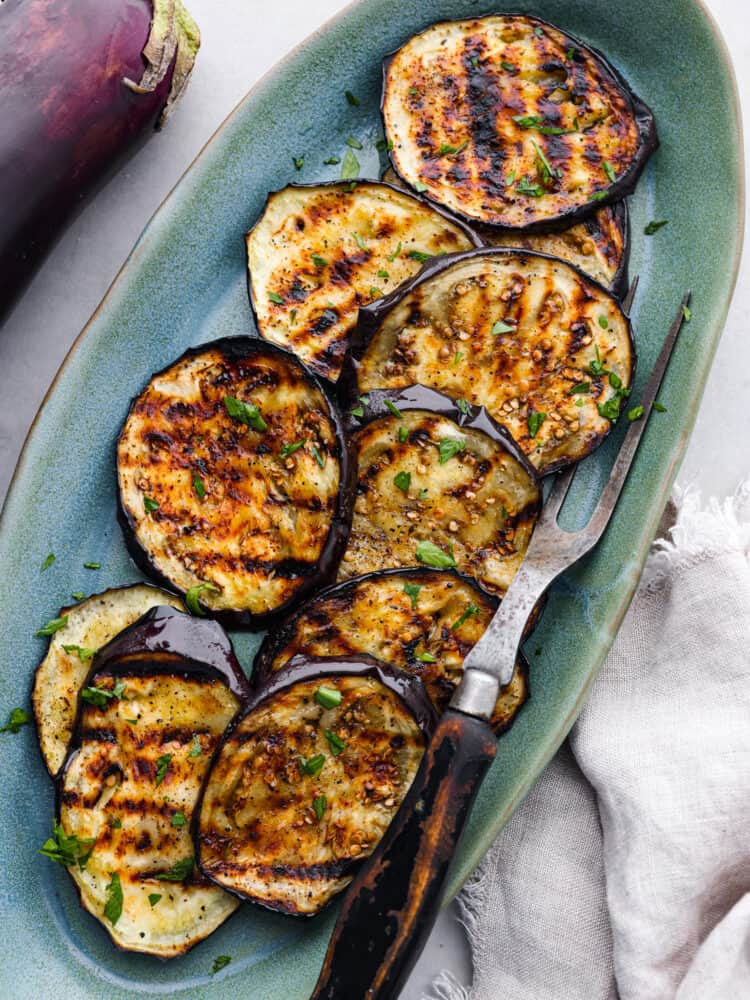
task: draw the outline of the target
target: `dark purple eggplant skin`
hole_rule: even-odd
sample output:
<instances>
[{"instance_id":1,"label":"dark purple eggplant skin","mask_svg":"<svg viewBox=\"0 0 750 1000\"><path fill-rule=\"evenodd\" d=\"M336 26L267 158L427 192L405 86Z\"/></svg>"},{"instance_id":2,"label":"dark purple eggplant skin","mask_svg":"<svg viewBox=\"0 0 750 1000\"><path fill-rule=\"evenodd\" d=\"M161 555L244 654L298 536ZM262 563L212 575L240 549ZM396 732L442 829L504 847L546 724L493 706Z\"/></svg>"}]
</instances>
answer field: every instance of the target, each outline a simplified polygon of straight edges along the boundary
<instances>
[{"instance_id":1,"label":"dark purple eggplant skin","mask_svg":"<svg viewBox=\"0 0 750 1000\"><path fill-rule=\"evenodd\" d=\"M244 612L215 612L205 608L208 614L227 627L260 630L267 628L281 620L295 607L313 592L325 586L334 578L348 541L356 494L357 465L352 442L345 431L342 417L330 386L312 372L296 355L258 337L238 336L222 338L189 349L159 372L153 373L147 381L156 378L182 358L198 355L209 349L219 349L231 357L264 352L281 356L294 366L322 392L328 405L329 415L334 425L339 448L337 456L340 464L340 483L337 510L331 522L329 534L319 560L317 574L309 579L288 602L263 615L254 615ZM138 568L161 587L173 593L177 593L174 584L156 570L138 540L117 488L117 515L128 552ZM139 397L140 391L130 400L128 415ZM117 469L116 454L113 466Z\"/></svg>"},{"instance_id":2,"label":"dark purple eggplant skin","mask_svg":"<svg viewBox=\"0 0 750 1000\"><path fill-rule=\"evenodd\" d=\"M168 97L173 67L152 93L135 94L123 84L123 77L139 81L146 65L141 54L149 34L153 6L149 0L9 0L0 6L0 189L3 193L3 210L0 214L0 322L60 234L63 227L82 206L84 199L106 180L109 174L151 134Z\"/></svg>"},{"instance_id":3,"label":"dark purple eggplant skin","mask_svg":"<svg viewBox=\"0 0 750 1000\"><path fill-rule=\"evenodd\" d=\"M544 220L526 227L501 227L483 223L489 228L514 232L542 232L566 227L585 218L597 208L620 201L634 191L641 173L647 161L660 145L653 113L646 103L635 93L625 77L598 48L586 44L557 25L535 15L520 11L488 11L476 16L485 17L499 16L531 18L541 26L547 26L563 33L574 48L588 52L596 58L630 100L637 126L640 142L640 153L629 169L608 188L606 197L571 210L551 220ZM382 62L382 83L380 109L384 124L383 110L389 66L401 47L386 55ZM423 33L438 23L450 23L449 18L430 23L404 41L404 45L415 35ZM477 221L456 211L451 214L462 219L470 225L477 225ZM401 177L392 154L389 152L389 161L394 171ZM471 15L467 14L454 20L464 20ZM428 196L427 201L434 201Z\"/></svg>"},{"instance_id":4,"label":"dark purple eggplant skin","mask_svg":"<svg viewBox=\"0 0 750 1000\"><path fill-rule=\"evenodd\" d=\"M398 696L410 711L428 743L438 724L438 717L419 677L398 670L367 654L358 654L347 657L333 658L319 658L297 655L255 691L246 705L231 722L218 745L211 763L207 769L191 822L191 833L195 847L196 863L203 877L246 902L248 897L223 885L202 869L200 862L199 822L205 790L210 782L215 763L219 758L224 746L242 720L259 705L279 691L300 682L339 676L373 676ZM361 868L363 861L351 861L333 871L338 876ZM291 913L295 918L306 915Z\"/></svg>"}]
</instances>

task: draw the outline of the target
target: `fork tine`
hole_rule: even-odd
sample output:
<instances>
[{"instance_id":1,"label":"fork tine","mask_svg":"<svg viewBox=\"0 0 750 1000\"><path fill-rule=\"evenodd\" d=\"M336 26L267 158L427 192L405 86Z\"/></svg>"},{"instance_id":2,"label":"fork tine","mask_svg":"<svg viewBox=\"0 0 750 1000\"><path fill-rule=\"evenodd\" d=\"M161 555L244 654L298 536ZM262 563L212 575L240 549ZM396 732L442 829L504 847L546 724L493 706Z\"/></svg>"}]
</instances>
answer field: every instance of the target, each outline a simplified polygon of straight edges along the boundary
<instances>
[{"instance_id":1,"label":"fork tine","mask_svg":"<svg viewBox=\"0 0 750 1000\"><path fill-rule=\"evenodd\" d=\"M639 275L636 275L632 282L626 295L622 302L622 310L629 316L632 306L637 290L639 282Z\"/></svg>"},{"instance_id":2,"label":"fork tine","mask_svg":"<svg viewBox=\"0 0 750 1000\"><path fill-rule=\"evenodd\" d=\"M575 463L558 474L540 515L537 522L536 530L546 523L555 523L558 513L566 497L577 468Z\"/></svg>"}]
</instances>

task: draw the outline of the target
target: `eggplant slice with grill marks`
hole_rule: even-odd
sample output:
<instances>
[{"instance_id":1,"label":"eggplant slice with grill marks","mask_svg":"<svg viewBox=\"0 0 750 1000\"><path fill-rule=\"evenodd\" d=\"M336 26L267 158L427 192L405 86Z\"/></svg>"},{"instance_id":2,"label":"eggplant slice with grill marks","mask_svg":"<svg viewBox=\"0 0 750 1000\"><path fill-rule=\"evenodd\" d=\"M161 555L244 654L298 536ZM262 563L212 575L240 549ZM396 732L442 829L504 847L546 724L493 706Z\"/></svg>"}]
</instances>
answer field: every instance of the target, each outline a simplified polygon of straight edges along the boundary
<instances>
[{"instance_id":1,"label":"eggplant slice with grill marks","mask_svg":"<svg viewBox=\"0 0 750 1000\"><path fill-rule=\"evenodd\" d=\"M196 828L196 855L202 872L219 886L271 909L298 915L313 915L348 884L357 867L371 853L395 814L415 775L435 721L435 713L419 679L364 656L351 657L323 661L298 656L270 679L226 734L204 784Z\"/></svg>"},{"instance_id":2,"label":"eggplant slice with grill marks","mask_svg":"<svg viewBox=\"0 0 750 1000\"><path fill-rule=\"evenodd\" d=\"M84 864L67 867L86 910L99 920L119 947L167 958L182 954L213 931L237 908L237 900L202 878L195 868L190 826L205 773L227 725L247 699L249 688L226 635L216 622L197 620L167 607L153 609L97 655L82 693L72 750L58 780L59 820L66 837L77 837L89 854Z\"/></svg>"},{"instance_id":3,"label":"eggplant slice with grill marks","mask_svg":"<svg viewBox=\"0 0 750 1000\"><path fill-rule=\"evenodd\" d=\"M32 700L42 757L51 775L56 775L64 763L74 726L78 695L91 668L91 661L97 651L153 607L166 604L182 610L183 602L173 595L145 584L111 589L84 599L80 603L60 609L59 617L67 619L65 626L51 637L47 653L36 669Z\"/></svg>"},{"instance_id":4,"label":"eggplant slice with grill marks","mask_svg":"<svg viewBox=\"0 0 750 1000\"><path fill-rule=\"evenodd\" d=\"M630 323L617 299L567 262L528 251L497 248L472 251L429 263L420 275L391 297L362 311L346 360L342 383L351 407L357 407L359 396L377 388L399 389L414 385L430 386L454 398L485 406L488 413L508 430L540 476L587 456L608 433L633 380L636 358Z\"/></svg>"},{"instance_id":5,"label":"eggplant slice with grill marks","mask_svg":"<svg viewBox=\"0 0 750 1000\"><path fill-rule=\"evenodd\" d=\"M383 569L420 565L455 568L476 580L483 588L501 596L507 589L524 556L540 508L541 496L535 473L507 431L490 418L485 410L462 402L460 407L443 394L418 386L404 392L371 391L361 405L363 426L353 435L358 465L357 495L348 545L339 568L339 580Z\"/></svg>"},{"instance_id":6,"label":"eggplant slice with grill marks","mask_svg":"<svg viewBox=\"0 0 750 1000\"><path fill-rule=\"evenodd\" d=\"M132 404L118 443L118 480L121 519L131 554L146 573L188 595L189 606L197 604L227 624L260 628L334 575L348 532L352 501L352 466L337 411L316 378L292 355L256 338L238 337L220 340L192 349L153 378Z\"/></svg>"},{"instance_id":7,"label":"eggplant slice with grill marks","mask_svg":"<svg viewBox=\"0 0 750 1000\"><path fill-rule=\"evenodd\" d=\"M295 353L317 373L333 381L338 379L350 331L354 327L360 307L389 292L416 273L429 257L468 249L481 243L466 226L413 195L380 182L363 180L304 186L292 185L269 195L264 211L246 238L250 296L262 337Z\"/></svg>"},{"instance_id":8,"label":"eggplant slice with grill marks","mask_svg":"<svg viewBox=\"0 0 750 1000\"><path fill-rule=\"evenodd\" d=\"M628 264L630 243L629 217L626 200L614 204L601 207L588 217L563 229L557 227L544 232L519 233L476 224L474 230L482 244L487 246L514 247L548 254L570 262L621 299L627 291ZM383 181L408 191L405 184L392 168L388 168L383 175Z\"/></svg>"},{"instance_id":9,"label":"eggplant slice with grill marks","mask_svg":"<svg viewBox=\"0 0 750 1000\"><path fill-rule=\"evenodd\" d=\"M417 569L379 571L330 587L305 604L286 623L265 638L254 663L253 682L260 688L295 656L304 653L315 658L367 654L419 677L438 714L443 712L461 678L463 660L487 628L498 605L497 599L483 591L471 580L451 570ZM529 695L528 664L520 653L513 676L498 698L491 723L497 735L506 732Z\"/></svg>"},{"instance_id":10,"label":"eggplant slice with grill marks","mask_svg":"<svg viewBox=\"0 0 750 1000\"><path fill-rule=\"evenodd\" d=\"M414 36L384 62L382 106L386 135L393 144L391 163L408 184L465 219L511 229L524 229L574 221L604 203L614 202L632 191L645 161L658 144L652 113L602 54L543 20L520 14L503 14L439 23Z\"/></svg>"}]
</instances>

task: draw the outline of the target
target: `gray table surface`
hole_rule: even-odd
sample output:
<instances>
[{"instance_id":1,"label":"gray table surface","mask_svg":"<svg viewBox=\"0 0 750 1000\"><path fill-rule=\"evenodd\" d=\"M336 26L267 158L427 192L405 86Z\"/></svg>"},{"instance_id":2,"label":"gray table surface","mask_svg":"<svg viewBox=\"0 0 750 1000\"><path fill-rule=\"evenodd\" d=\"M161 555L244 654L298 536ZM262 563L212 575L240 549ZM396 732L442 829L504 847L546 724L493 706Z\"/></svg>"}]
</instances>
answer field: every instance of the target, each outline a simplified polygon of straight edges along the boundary
<instances>
[{"instance_id":1,"label":"gray table surface","mask_svg":"<svg viewBox=\"0 0 750 1000\"><path fill-rule=\"evenodd\" d=\"M3 387L0 399L0 497L4 496L26 433L50 382L73 341L97 305L148 219L223 119L246 92L280 57L345 5L338 0L276 0L270 5L254 0L189 0L189 7L202 28L203 44L190 88L167 130L155 138L103 189L68 230L0 332L0 369ZM750 471L750 446L747 433L748 420L742 401L750 396L750 265L746 256L726 326L678 482L695 484L707 495L727 496ZM450 968L464 982L470 981L470 963L464 936L457 923L455 905L442 914L431 939L403 994L405 1000L419 1000L440 968ZM733 57L744 107L750 107L750 17L746 0L709 0L708 4L724 34Z\"/></svg>"}]
</instances>

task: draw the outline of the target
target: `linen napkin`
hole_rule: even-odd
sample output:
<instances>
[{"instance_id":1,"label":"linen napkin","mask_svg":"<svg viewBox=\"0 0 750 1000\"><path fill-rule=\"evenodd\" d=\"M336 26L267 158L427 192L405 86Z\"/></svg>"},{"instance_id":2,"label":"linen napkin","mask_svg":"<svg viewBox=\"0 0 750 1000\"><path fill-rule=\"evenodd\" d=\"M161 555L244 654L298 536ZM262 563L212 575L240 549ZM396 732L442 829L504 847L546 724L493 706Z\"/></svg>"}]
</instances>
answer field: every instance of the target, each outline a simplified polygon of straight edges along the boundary
<instances>
[{"instance_id":1,"label":"linen napkin","mask_svg":"<svg viewBox=\"0 0 750 1000\"><path fill-rule=\"evenodd\" d=\"M737 1000L750 998L750 481L722 505L713 499L703 510L695 490L676 497L677 518L667 538L655 542L636 595L584 709L568 740L497 840L458 900L474 958L473 985L465 988L446 972L434 983L433 997L447 1000Z\"/></svg>"}]
</instances>

